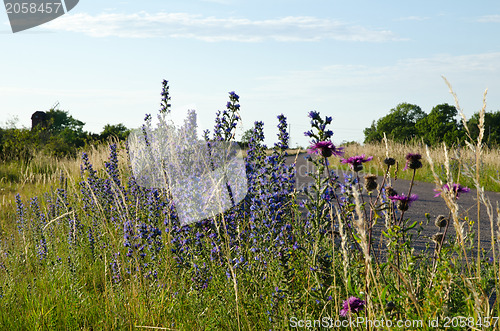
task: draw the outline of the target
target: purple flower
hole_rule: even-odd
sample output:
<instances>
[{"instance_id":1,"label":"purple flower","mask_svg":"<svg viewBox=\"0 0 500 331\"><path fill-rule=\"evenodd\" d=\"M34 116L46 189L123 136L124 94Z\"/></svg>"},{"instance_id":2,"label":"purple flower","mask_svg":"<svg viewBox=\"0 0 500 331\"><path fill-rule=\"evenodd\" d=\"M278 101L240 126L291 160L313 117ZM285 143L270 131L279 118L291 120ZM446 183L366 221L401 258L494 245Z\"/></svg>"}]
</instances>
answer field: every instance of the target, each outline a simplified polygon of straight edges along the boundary
<instances>
[{"instance_id":1,"label":"purple flower","mask_svg":"<svg viewBox=\"0 0 500 331\"><path fill-rule=\"evenodd\" d=\"M408 209L412 202L418 200L418 195L414 194L412 194L408 197L403 192L402 194L393 196L389 196L389 199L395 202L397 201L398 205L398 209L402 211L406 211Z\"/></svg>"},{"instance_id":2,"label":"purple flower","mask_svg":"<svg viewBox=\"0 0 500 331\"><path fill-rule=\"evenodd\" d=\"M354 156L350 157L347 159L342 159L342 163L346 164L350 164L353 170L357 172L362 170L363 168L362 162L363 163L367 162L373 159L373 156L367 157L364 154L360 156Z\"/></svg>"},{"instance_id":3,"label":"purple flower","mask_svg":"<svg viewBox=\"0 0 500 331\"><path fill-rule=\"evenodd\" d=\"M229 93L231 101L239 102L239 95L236 94L235 91L233 91L229 92Z\"/></svg>"},{"instance_id":4,"label":"purple flower","mask_svg":"<svg viewBox=\"0 0 500 331\"><path fill-rule=\"evenodd\" d=\"M337 156L341 156L345 153L344 152L342 147L337 148L332 142L328 141L321 141L315 143L309 147L310 148L306 151L310 154L320 154L324 157L329 157L333 155Z\"/></svg>"},{"instance_id":5,"label":"purple flower","mask_svg":"<svg viewBox=\"0 0 500 331\"><path fill-rule=\"evenodd\" d=\"M320 117L319 112L315 111L310 111L308 114L308 115L311 119L316 120L320 119Z\"/></svg>"},{"instance_id":6,"label":"purple flower","mask_svg":"<svg viewBox=\"0 0 500 331\"><path fill-rule=\"evenodd\" d=\"M443 185L441 189L434 189L435 193L436 191L438 193L433 197L437 197L441 195L442 191L450 191L454 192L457 199L459 198L460 193L466 193L470 192L470 189L469 188L457 183L453 183L450 189L450 185L448 184Z\"/></svg>"},{"instance_id":7,"label":"purple flower","mask_svg":"<svg viewBox=\"0 0 500 331\"><path fill-rule=\"evenodd\" d=\"M416 153L408 153L406 156L406 164L404 169L402 170L407 170L408 168L416 170L422 167L421 159L422 157L420 154Z\"/></svg>"},{"instance_id":8,"label":"purple flower","mask_svg":"<svg viewBox=\"0 0 500 331\"><path fill-rule=\"evenodd\" d=\"M340 312L341 317L345 317L353 313L357 313L362 310L363 310L366 302L356 297L352 296L343 302L343 308Z\"/></svg>"}]
</instances>

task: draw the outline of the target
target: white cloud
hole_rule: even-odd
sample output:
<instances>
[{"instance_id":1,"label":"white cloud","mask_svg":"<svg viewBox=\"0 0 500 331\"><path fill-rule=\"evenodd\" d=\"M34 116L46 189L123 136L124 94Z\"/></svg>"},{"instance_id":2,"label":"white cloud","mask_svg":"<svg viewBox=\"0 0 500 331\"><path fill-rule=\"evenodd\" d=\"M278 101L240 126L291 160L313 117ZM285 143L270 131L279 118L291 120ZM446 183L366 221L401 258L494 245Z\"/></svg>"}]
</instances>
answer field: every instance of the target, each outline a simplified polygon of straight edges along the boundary
<instances>
[{"instance_id":1,"label":"white cloud","mask_svg":"<svg viewBox=\"0 0 500 331\"><path fill-rule=\"evenodd\" d=\"M44 25L44 28L56 31L65 31L81 33L94 37L104 37L113 36L125 38L149 38L162 37L195 39L208 42L227 41L252 42L260 42L268 40L281 41L312 41L329 40L375 42L401 40L389 30L373 29L333 20L307 16L292 16L262 20L254 20L242 18L221 18L183 13L160 13L150 14L145 12L130 14L119 14L103 13L96 15L82 13L66 15Z\"/></svg>"},{"instance_id":2,"label":"white cloud","mask_svg":"<svg viewBox=\"0 0 500 331\"><path fill-rule=\"evenodd\" d=\"M483 23L500 23L500 15L486 15L481 17L476 21Z\"/></svg>"},{"instance_id":3,"label":"white cloud","mask_svg":"<svg viewBox=\"0 0 500 331\"><path fill-rule=\"evenodd\" d=\"M290 71L286 75L261 77L261 81L270 82L269 86L262 86L263 90L273 87L278 88L283 87L285 93L288 89L288 84L294 84L299 81L306 81L311 83L313 89L324 87L353 88L361 86L379 86L388 83L409 80L416 77L425 81L431 76L435 77L439 80L440 75L450 75L464 77L464 80L485 75L489 77L497 77L500 73L500 52L464 55L437 54L427 58L413 58L403 59L391 65L383 66L351 65L333 65L322 67L317 70L297 71Z\"/></svg>"},{"instance_id":4,"label":"white cloud","mask_svg":"<svg viewBox=\"0 0 500 331\"><path fill-rule=\"evenodd\" d=\"M221 4L225 5L229 5L233 3L232 2L231 0L200 0L203 2L209 2Z\"/></svg>"},{"instance_id":5,"label":"white cloud","mask_svg":"<svg viewBox=\"0 0 500 331\"><path fill-rule=\"evenodd\" d=\"M429 17L413 16L406 16L408 17L403 17L396 19L399 21L424 21L430 19Z\"/></svg>"},{"instance_id":6,"label":"white cloud","mask_svg":"<svg viewBox=\"0 0 500 331\"><path fill-rule=\"evenodd\" d=\"M367 127L373 121L401 102L417 103L427 112L437 104L445 102L453 104L453 99L448 93L448 89L441 78L443 74L454 86L462 106L468 116L480 108L484 89L488 88L490 92L488 98L490 109L498 109L500 102L500 83L497 78L500 74L500 52L456 56L447 54L439 54L426 58L415 58L403 59L386 66L356 65L333 65L321 67L315 70L291 71L278 75L260 77L252 92L262 98L266 97L270 100L278 100L283 103L290 98L290 91L297 91L293 99L297 109L312 109L323 110L335 114L338 126L342 128L352 127L353 117L359 123L359 127Z\"/></svg>"}]
</instances>

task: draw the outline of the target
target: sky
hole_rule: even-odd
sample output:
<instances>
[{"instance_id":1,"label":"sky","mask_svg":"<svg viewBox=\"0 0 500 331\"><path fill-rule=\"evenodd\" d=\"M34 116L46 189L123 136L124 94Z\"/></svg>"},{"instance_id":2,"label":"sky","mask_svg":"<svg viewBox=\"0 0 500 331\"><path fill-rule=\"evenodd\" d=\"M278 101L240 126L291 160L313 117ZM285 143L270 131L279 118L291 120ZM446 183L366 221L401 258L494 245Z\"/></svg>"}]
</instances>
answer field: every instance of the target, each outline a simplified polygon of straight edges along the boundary
<instances>
[{"instance_id":1,"label":"sky","mask_svg":"<svg viewBox=\"0 0 500 331\"><path fill-rule=\"evenodd\" d=\"M169 1L163 0L115 1L80 0L79 4L68 13L48 23L22 32L12 33L6 12L0 9L0 126L5 126L18 117L17 127L30 127L32 112L48 110L56 104L75 118L85 122L84 130L99 133L105 125L121 123L130 128L140 127L146 114L156 115L160 106L161 81L169 80L172 107L171 118L181 124L189 108L197 110L199 130L212 129L216 111L224 109L231 90L240 95L242 121L237 131L237 138L257 120L265 122L266 143L271 146L276 140L277 114L285 114L290 124L291 146L306 146L310 143L303 133L310 128L307 113L312 109L333 117L334 143L364 140L363 129L401 103L406 102L418 105L427 113L438 104L455 102L441 76L447 77L458 96L461 108L468 117L481 108L484 90L488 88L487 111L500 111L500 1L388 1L280 0L200 0Z\"/></svg>"}]
</instances>

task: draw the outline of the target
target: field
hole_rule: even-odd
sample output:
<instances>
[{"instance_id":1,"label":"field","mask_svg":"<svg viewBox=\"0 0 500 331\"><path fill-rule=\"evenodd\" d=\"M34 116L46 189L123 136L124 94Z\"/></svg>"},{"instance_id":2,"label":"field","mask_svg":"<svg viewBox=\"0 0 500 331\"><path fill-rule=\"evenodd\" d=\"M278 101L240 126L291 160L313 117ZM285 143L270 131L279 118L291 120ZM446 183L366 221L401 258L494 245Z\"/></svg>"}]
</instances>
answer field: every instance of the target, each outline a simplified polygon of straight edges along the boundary
<instances>
[{"instance_id":1,"label":"field","mask_svg":"<svg viewBox=\"0 0 500 331\"><path fill-rule=\"evenodd\" d=\"M28 163L16 162L0 165L0 323L1 329L20 329L243 330L310 328L373 329L423 329L482 330L499 329L499 259L500 213L495 202L487 200L482 187L498 191L499 150L486 150L480 142L471 141L468 146L447 148L440 146L429 149L417 144L348 145L344 151L329 143L331 135L326 129L332 119L311 111L311 138L317 142L309 152L310 186L297 190L295 167L287 162L288 139L286 117L279 116L279 142L270 150L263 144L262 123L257 122L244 159L248 185L246 197L220 214L186 225L181 224L171 188L143 188L132 174L125 145L117 143L83 152L81 159L50 159L40 155ZM449 213L429 223L437 230L424 251L414 251L414 242L421 239L421 223L404 216L417 198L411 192L415 180L434 181ZM231 141L237 121L238 98L231 94L228 110L221 114L212 141ZM489 217L464 220L457 213L460 195L470 194L466 186L477 188L478 209L486 210ZM411 180L404 193L394 194L385 184L395 176ZM484 251L480 240L481 222L489 222L491 250ZM383 237L372 235L375 224L383 227ZM377 179L359 174L374 173ZM341 170L347 176L336 177Z\"/></svg>"}]
</instances>

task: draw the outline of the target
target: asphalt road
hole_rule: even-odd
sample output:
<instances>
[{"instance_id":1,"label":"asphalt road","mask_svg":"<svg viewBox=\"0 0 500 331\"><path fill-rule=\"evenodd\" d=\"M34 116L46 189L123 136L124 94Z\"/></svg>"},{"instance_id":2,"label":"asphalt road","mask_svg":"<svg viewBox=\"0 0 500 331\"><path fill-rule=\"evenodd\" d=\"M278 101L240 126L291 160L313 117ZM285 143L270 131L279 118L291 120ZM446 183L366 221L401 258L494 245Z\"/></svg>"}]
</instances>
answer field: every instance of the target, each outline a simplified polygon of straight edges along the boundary
<instances>
[{"instance_id":1,"label":"asphalt road","mask_svg":"<svg viewBox=\"0 0 500 331\"><path fill-rule=\"evenodd\" d=\"M415 182L412 188L412 192L418 195L419 199L413 203L409 209L405 212L404 219L408 218L412 221L423 221L423 228L422 235L414 241L413 246L418 251L425 249L426 243L431 243L430 237L440 231L434 224L434 219L439 215L444 215L448 217L449 211L442 197L433 197L437 193L433 191L436 187L434 183ZM477 220L477 211L476 190L471 188L470 192L465 194L461 194L458 201L459 209L459 216L462 221L465 217L469 220L474 222L471 229L477 232L478 223ZM299 189L304 188L311 179L306 174L307 171L313 171L314 169L311 163L306 161L304 157L307 154L300 154L297 158L295 156L289 156L287 161L292 162L296 159L296 184ZM488 216L484 205L480 205L480 219L481 247L488 251L491 245L491 231L490 220ZM392 179L392 187L399 193L408 193L410 181L399 179L396 180ZM497 221L496 207L497 201L500 205L500 193L496 192L486 192L486 196L490 199L493 207L494 217L494 221ZM374 243L376 243L378 238L385 227L384 220L380 221L374 228ZM452 237L455 235L455 229L451 223L447 233ZM379 186L383 178L383 173L377 179ZM427 224L426 212L429 214L431 221ZM495 236L498 229L498 225L494 224ZM465 228L468 232L470 226L468 221ZM359 173L362 183L364 174ZM343 173L337 173L342 179ZM365 190L364 197L367 198ZM432 243L431 247L435 247Z\"/></svg>"}]
</instances>

